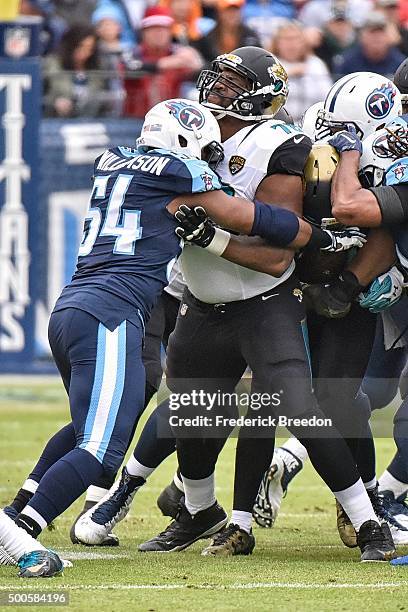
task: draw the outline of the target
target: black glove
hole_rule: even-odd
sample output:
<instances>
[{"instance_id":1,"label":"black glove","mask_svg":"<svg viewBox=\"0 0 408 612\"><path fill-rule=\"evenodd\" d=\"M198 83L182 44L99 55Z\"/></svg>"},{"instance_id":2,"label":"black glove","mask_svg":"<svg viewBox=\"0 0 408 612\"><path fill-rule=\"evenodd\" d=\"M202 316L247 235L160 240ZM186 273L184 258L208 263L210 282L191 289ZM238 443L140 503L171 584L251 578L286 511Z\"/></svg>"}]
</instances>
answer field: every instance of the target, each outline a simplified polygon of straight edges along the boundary
<instances>
[{"instance_id":1,"label":"black glove","mask_svg":"<svg viewBox=\"0 0 408 612\"><path fill-rule=\"evenodd\" d=\"M174 216L180 224L175 231L178 237L182 238L185 242L191 242L205 249L212 241L214 237L216 228L212 222L208 217L206 211L200 205L192 209L185 205L180 205Z\"/></svg>"},{"instance_id":2,"label":"black glove","mask_svg":"<svg viewBox=\"0 0 408 612\"><path fill-rule=\"evenodd\" d=\"M306 286L303 290L303 295L305 302L307 308L312 310L318 314L330 318L343 318L348 314L351 308L351 303L364 288L359 283L355 275L350 271L344 271L331 285L325 285L313 284Z\"/></svg>"}]
</instances>

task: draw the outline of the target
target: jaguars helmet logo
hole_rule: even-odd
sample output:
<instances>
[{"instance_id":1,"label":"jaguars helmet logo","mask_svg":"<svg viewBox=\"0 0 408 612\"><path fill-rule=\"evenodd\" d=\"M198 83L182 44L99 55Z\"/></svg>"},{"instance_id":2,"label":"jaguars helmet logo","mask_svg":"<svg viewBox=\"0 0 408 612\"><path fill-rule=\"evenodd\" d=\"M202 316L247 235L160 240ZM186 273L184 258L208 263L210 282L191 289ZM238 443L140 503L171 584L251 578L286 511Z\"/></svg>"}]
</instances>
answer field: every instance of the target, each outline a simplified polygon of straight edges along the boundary
<instances>
[{"instance_id":1,"label":"jaguars helmet logo","mask_svg":"<svg viewBox=\"0 0 408 612\"><path fill-rule=\"evenodd\" d=\"M395 92L391 83L386 83L381 87L376 89L368 95L366 102L366 109L369 116L375 119L381 119L387 117L394 105Z\"/></svg>"},{"instance_id":2,"label":"jaguars helmet logo","mask_svg":"<svg viewBox=\"0 0 408 612\"><path fill-rule=\"evenodd\" d=\"M245 164L246 160L244 157L237 155L232 155L229 161L229 169L232 175L234 175L241 171Z\"/></svg>"}]
</instances>

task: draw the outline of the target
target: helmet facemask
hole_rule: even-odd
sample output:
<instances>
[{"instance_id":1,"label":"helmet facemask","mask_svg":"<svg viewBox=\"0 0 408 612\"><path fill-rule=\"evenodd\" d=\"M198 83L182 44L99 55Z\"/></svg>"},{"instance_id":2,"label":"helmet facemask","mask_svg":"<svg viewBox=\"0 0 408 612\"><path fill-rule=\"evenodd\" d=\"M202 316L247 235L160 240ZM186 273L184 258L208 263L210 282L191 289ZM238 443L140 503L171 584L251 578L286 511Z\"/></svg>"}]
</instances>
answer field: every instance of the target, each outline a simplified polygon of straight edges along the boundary
<instances>
[{"instance_id":1,"label":"helmet facemask","mask_svg":"<svg viewBox=\"0 0 408 612\"><path fill-rule=\"evenodd\" d=\"M408 155L408 129L401 125L392 125L384 128L387 132L387 144L388 148L393 155L397 158L404 157Z\"/></svg>"},{"instance_id":2,"label":"helmet facemask","mask_svg":"<svg viewBox=\"0 0 408 612\"><path fill-rule=\"evenodd\" d=\"M262 87L254 71L229 59L228 55L217 58L213 63L212 70L203 70L198 77L197 88L200 92L199 102L213 111L218 120L227 115L244 120L252 121L263 119L271 119L285 103L288 92L286 81L286 74L283 70L282 76L271 71L269 72L271 84ZM223 74L223 68L232 71L246 79L247 86L241 86ZM226 101L226 106L221 106L207 101L211 93ZM219 91L214 91L214 88L220 82L236 96L226 95Z\"/></svg>"},{"instance_id":3,"label":"helmet facemask","mask_svg":"<svg viewBox=\"0 0 408 612\"><path fill-rule=\"evenodd\" d=\"M340 121L332 119L331 113L329 113L323 109L318 112L315 127L319 140L329 137L342 130L348 130L349 126L352 126L355 130L357 135L360 139L364 139L364 133L357 123L352 121Z\"/></svg>"}]
</instances>

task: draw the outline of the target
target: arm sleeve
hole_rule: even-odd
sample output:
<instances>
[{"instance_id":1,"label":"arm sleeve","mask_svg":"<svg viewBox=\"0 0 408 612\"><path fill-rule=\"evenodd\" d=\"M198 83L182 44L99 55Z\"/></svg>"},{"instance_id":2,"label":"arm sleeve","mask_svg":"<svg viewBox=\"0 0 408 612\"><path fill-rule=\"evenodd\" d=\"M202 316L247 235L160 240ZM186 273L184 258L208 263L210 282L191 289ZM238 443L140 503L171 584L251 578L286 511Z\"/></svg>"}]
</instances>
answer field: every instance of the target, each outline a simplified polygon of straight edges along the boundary
<instances>
[{"instance_id":1,"label":"arm sleeve","mask_svg":"<svg viewBox=\"0 0 408 612\"><path fill-rule=\"evenodd\" d=\"M381 186L369 189L376 198L381 211L383 223L385 225L392 225L408 221L408 184L400 184L402 185L388 186Z\"/></svg>"},{"instance_id":2,"label":"arm sleeve","mask_svg":"<svg viewBox=\"0 0 408 612\"><path fill-rule=\"evenodd\" d=\"M269 161L267 171L267 176L275 174L286 174L298 176L303 176L304 168L312 147L312 143L309 137L301 133L299 133L294 136L285 142L274 151Z\"/></svg>"}]
</instances>

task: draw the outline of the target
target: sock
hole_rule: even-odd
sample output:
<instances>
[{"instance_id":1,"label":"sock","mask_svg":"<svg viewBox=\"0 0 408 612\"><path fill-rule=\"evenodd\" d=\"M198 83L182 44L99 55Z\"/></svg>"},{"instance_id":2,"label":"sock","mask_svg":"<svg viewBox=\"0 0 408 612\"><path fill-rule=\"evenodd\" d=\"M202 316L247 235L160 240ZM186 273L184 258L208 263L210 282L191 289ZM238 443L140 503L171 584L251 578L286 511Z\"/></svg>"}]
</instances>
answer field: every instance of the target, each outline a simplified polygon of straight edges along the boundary
<instances>
[{"instance_id":1,"label":"sock","mask_svg":"<svg viewBox=\"0 0 408 612\"><path fill-rule=\"evenodd\" d=\"M335 497L344 509L357 532L362 524L368 520L372 520L378 523L378 520L375 514L366 490L360 477L358 481L349 487L341 491L334 492Z\"/></svg>"},{"instance_id":2,"label":"sock","mask_svg":"<svg viewBox=\"0 0 408 612\"><path fill-rule=\"evenodd\" d=\"M4 547L7 553L8 553L17 561L25 554L33 551L46 550L44 546L32 537L24 530L17 526L15 522L2 512L0 512L0 545Z\"/></svg>"},{"instance_id":3,"label":"sock","mask_svg":"<svg viewBox=\"0 0 408 612\"><path fill-rule=\"evenodd\" d=\"M375 489L377 485L377 481L376 477L374 478L368 482L364 482L364 486L367 491L369 491Z\"/></svg>"},{"instance_id":4,"label":"sock","mask_svg":"<svg viewBox=\"0 0 408 612\"><path fill-rule=\"evenodd\" d=\"M76 499L82 495L91 484L101 477L104 471L101 463L87 451L77 448L70 452L52 466L43 477L36 492L24 510L25 515L28 508L33 508L44 521L48 524L65 511Z\"/></svg>"},{"instance_id":5,"label":"sock","mask_svg":"<svg viewBox=\"0 0 408 612\"><path fill-rule=\"evenodd\" d=\"M243 511L239 511L233 510L232 512L231 519L230 523L238 525L241 529L249 533L251 532L252 522L252 514L248 512Z\"/></svg>"},{"instance_id":6,"label":"sock","mask_svg":"<svg viewBox=\"0 0 408 612\"><path fill-rule=\"evenodd\" d=\"M149 476L155 471L156 467L150 467L146 466L141 463L132 455L131 456L126 464L126 468L130 476L135 477L141 477L146 481Z\"/></svg>"},{"instance_id":7,"label":"sock","mask_svg":"<svg viewBox=\"0 0 408 612\"><path fill-rule=\"evenodd\" d=\"M69 452L75 448L76 440L74 428L72 423L70 423L57 432L47 443L37 463L29 476L29 479L35 482L39 483L50 467Z\"/></svg>"},{"instance_id":8,"label":"sock","mask_svg":"<svg viewBox=\"0 0 408 612\"><path fill-rule=\"evenodd\" d=\"M193 480L182 476L183 480L185 495L185 504L187 509L192 516L205 509L213 505L216 501L214 487L214 473L206 478L198 480Z\"/></svg>"},{"instance_id":9,"label":"sock","mask_svg":"<svg viewBox=\"0 0 408 612\"><path fill-rule=\"evenodd\" d=\"M408 489L408 484L400 481L395 478L391 473L385 470L383 474L379 480L379 491L391 491L396 498L406 493Z\"/></svg>"},{"instance_id":10,"label":"sock","mask_svg":"<svg viewBox=\"0 0 408 612\"><path fill-rule=\"evenodd\" d=\"M300 441L296 437L291 437L284 443L281 449L287 451L293 455L303 463L308 459L308 453L306 449Z\"/></svg>"},{"instance_id":11,"label":"sock","mask_svg":"<svg viewBox=\"0 0 408 612\"><path fill-rule=\"evenodd\" d=\"M19 513L21 512L30 500L38 487L38 483L31 479L27 479L24 483L12 502L10 504L11 508L12 507Z\"/></svg>"},{"instance_id":12,"label":"sock","mask_svg":"<svg viewBox=\"0 0 408 612\"><path fill-rule=\"evenodd\" d=\"M85 504L88 502L92 502L92 506L93 505L97 503L108 493L109 489L101 487L94 485L90 485L87 490Z\"/></svg>"},{"instance_id":13,"label":"sock","mask_svg":"<svg viewBox=\"0 0 408 612\"><path fill-rule=\"evenodd\" d=\"M180 468L178 468L173 477L173 482L177 488L178 489L182 492L184 493L184 486L183 482L181 478Z\"/></svg>"},{"instance_id":14,"label":"sock","mask_svg":"<svg viewBox=\"0 0 408 612\"><path fill-rule=\"evenodd\" d=\"M47 526L47 522L39 513L29 506L26 507L18 516L15 520L16 524L23 529L34 538L38 537L43 529Z\"/></svg>"}]
</instances>

